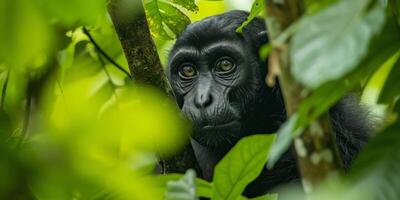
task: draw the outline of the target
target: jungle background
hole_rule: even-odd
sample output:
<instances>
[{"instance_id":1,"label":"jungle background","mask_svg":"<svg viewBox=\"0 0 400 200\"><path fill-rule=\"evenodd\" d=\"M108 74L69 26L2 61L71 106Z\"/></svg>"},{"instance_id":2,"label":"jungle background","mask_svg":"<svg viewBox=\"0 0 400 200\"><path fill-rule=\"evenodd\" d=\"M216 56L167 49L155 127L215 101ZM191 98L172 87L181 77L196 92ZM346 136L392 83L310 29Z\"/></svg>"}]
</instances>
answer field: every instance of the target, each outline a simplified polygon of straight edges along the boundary
<instances>
[{"instance_id":1,"label":"jungle background","mask_svg":"<svg viewBox=\"0 0 400 200\"><path fill-rule=\"evenodd\" d=\"M181 174L155 175L155 169L159 167L159 158L172 156L186 145L190 127L189 123L181 117L173 99L157 88L137 82L126 58L107 6L111 2L100 0L1 0L0 8L0 199L166 199L193 200L203 197L215 199L247 199L240 195L248 183L255 178L268 159L276 160L300 130L323 113L347 92L352 91L358 94L362 104L366 105L381 123L379 131L363 151L348 174L327 179L317 188L306 194L299 188L282 188L282 193L265 195L254 199L301 199L306 197L316 199L400 199L400 122L397 117L400 110L398 99L400 92L400 62L399 1L345 0L304 1L306 10L303 22L290 27L260 52L264 58L292 37L291 47L301 53L304 43L311 40L327 41L335 37L335 46L323 50L318 46L310 47L311 56L325 58L325 68L304 70L312 61L299 59L294 53L292 58L300 64L293 67L302 78L296 79L313 93L304 100L303 110L311 111L310 105L319 105L307 118L300 112L281 131L285 138L275 138L274 134L254 136L243 140L221 161L212 184L197 178L193 169ZM168 52L178 34L187 24L209 16L235 9L251 11L251 16L270 17L265 12L264 1L227 0L223 1L189 0L144 0L143 4L150 29L162 66L166 66ZM328 24L329 28L305 33L307 23L315 25ZM135 8L137 1L121 0L126 8ZM236 170L237 174L224 174L225 169ZM338 64L337 60L349 60L348 56L355 58L343 64ZM319 70L328 71L312 78ZM331 72L332 66L338 65L337 69ZM128 10L128 15L138 10ZM263 149L255 154L255 149ZM250 155L243 158L242 153ZM330 28L338 31L326 31Z\"/></svg>"}]
</instances>

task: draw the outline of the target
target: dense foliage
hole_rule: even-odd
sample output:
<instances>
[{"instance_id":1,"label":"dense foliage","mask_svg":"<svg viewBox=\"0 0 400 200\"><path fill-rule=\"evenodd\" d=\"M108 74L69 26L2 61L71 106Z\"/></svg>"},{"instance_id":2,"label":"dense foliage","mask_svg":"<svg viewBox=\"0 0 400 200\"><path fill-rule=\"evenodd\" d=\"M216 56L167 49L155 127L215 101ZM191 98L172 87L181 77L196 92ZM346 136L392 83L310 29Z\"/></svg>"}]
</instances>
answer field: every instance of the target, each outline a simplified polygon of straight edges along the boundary
<instances>
[{"instance_id":1,"label":"dense foliage","mask_svg":"<svg viewBox=\"0 0 400 200\"><path fill-rule=\"evenodd\" d=\"M248 183L255 179L267 160L271 166L289 146L295 136L349 92L358 92L376 107L375 114L380 117L379 130L362 152L347 175L327 181L310 196L316 199L400 199L400 117L400 78L400 2L393 0L305 0L306 14L260 52L264 56L290 38L290 58L293 76L306 87L300 93L307 97L301 104L299 110L281 128L275 141L275 134L251 136L240 141L217 166L212 184L197 178L191 169L185 174L154 175L158 154L171 155L178 151L186 142L190 129L170 99L153 88L136 84L132 81L129 70L113 26L106 12L106 0L30 0L2 0L0 7L0 199L170 199L193 200L201 196L216 200L225 199L247 199L240 195ZM143 0L152 35L157 43L160 57L165 60L166 54L164 50L194 17L195 13L210 8L202 6L204 1L184 0ZM304 194L296 189L284 188L281 196L270 194L254 199L302 199ZM254 0L248 20L237 30L238 34L255 16L264 16L264 1ZM121 0L122 4L135 4L133 0Z\"/></svg>"}]
</instances>

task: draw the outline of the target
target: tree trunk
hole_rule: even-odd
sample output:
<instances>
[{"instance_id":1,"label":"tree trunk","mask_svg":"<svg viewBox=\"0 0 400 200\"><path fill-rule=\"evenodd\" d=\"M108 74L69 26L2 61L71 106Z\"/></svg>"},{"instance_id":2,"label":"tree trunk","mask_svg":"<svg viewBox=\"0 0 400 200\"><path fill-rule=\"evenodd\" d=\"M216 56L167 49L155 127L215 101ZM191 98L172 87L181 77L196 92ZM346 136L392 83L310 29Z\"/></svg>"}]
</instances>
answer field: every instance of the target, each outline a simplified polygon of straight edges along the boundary
<instances>
[{"instance_id":1,"label":"tree trunk","mask_svg":"<svg viewBox=\"0 0 400 200\"><path fill-rule=\"evenodd\" d=\"M165 75L154 43L151 37L143 5L141 0L128 1L126 0L110 0L108 6L108 12L111 18L125 54L133 80L137 83L145 84L154 86L160 89L172 97L172 91ZM184 172L190 168L198 169L193 150L189 143L184 150L175 156L161 161L161 173Z\"/></svg>"},{"instance_id":2,"label":"tree trunk","mask_svg":"<svg viewBox=\"0 0 400 200\"><path fill-rule=\"evenodd\" d=\"M324 180L331 175L336 175L342 172L342 163L339 156L328 114L325 114L308 126L301 135L295 138L294 143L295 151L302 180L303 186L306 192L310 192ZM271 65L277 65L269 67L278 67L280 71L279 80L282 88L287 114L290 116L294 114L305 97L300 94L306 89L299 83L295 81L290 72L289 49L289 39L284 44L274 47L269 59ZM303 12L303 1L297 0L286 0L280 1L266 0L266 7L268 15L267 20L267 25L271 42L295 21L299 20Z\"/></svg>"}]
</instances>

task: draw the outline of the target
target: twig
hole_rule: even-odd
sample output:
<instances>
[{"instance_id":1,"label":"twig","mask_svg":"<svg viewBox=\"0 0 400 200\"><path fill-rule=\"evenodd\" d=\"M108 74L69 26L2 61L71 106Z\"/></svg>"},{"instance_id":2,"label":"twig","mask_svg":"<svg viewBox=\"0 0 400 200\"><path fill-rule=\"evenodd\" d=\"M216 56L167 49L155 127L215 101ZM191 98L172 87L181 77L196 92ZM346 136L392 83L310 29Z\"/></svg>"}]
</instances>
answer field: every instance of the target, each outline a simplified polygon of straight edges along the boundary
<instances>
[{"instance_id":1,"label":"twig","mask_svg":"<svg viewBox=\"0 0 400 200\"><path fill-rule=\"evenodd\" d=\"M6 77L2 90L2 94L1 98L0 109L3 109L4 107L6 94L9 78L10 72L8 69Z\"/></svg>"},{"instance_id":2,"label":"twig","mask_svg":"<svg viewBox=\"0 0 400 200\"><path fill-rule=\"evenodd\" d=\"M91 42L95 47L98 52L103 56L111 63L116 67L130 78L132 78L131 74L121 66L117 63L99 46L90 33L87 28L83 27L83 31L86 36L88 37Z\"/></svg>"},{"instance_id":3,"label":"twig","mask_svg":"<svg viewBox=\"0 0 400 200\"><path fill-rule=\"evenodd\" d=\"M23 125L19 142L18 141L17 147L20 147L22 144L27 138L27 133L30 121L31 112L32 96L33 91L32 82L29 82L28 87L26 101L25 108L25 112L23 121Z\"/></svg>"}]
</instances>

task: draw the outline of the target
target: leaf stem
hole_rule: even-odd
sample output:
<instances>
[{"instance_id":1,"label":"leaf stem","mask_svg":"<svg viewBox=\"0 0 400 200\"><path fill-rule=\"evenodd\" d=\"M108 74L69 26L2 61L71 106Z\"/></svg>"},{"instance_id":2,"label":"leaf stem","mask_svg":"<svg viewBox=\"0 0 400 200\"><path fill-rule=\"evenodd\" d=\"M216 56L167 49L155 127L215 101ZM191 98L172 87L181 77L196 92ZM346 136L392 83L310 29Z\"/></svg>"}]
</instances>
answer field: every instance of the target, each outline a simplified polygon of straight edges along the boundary
<instances>
[{"instance_id":1,"label":"leaf stem","mask_svg":"<svg viewBox=\"0 0 400 200\"><path fill-rule=\"evenodd\" d=\"M82 29L85 35L89 38L90 42L94 45L97 51L103 56L111 63L122 72L128 76L128 77L132 79L132 77L130 73L117 63L102 49L94 39L86 27L82 27L84 28Z\"/></svg>"}]
</instances>

